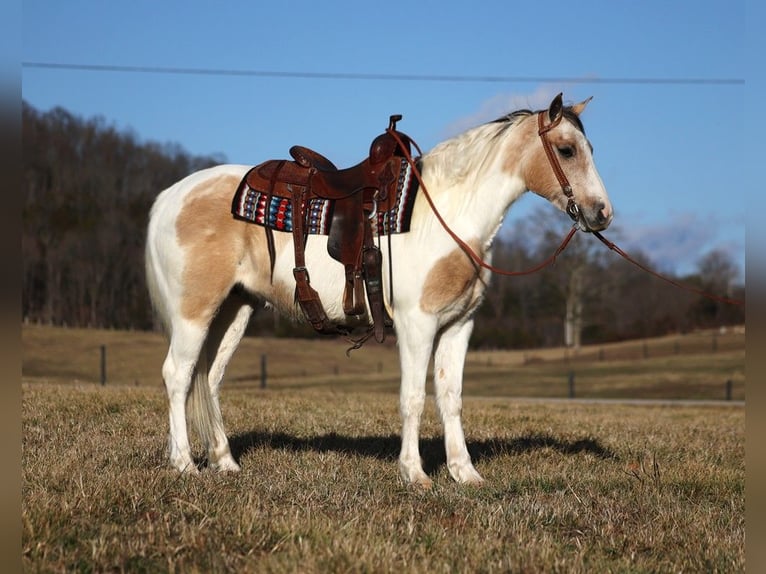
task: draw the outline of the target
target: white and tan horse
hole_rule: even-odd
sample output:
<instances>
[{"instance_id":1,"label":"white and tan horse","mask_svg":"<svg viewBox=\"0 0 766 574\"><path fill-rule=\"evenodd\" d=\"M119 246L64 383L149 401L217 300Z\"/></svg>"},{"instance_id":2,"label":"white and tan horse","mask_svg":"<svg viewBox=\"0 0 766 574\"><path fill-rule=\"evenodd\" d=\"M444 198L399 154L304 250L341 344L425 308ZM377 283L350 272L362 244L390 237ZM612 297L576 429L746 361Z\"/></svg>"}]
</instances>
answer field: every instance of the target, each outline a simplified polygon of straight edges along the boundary
<instances>
[{"instance_id":1,"label":"white and tan horse","mask_svg":"<svg viewBox=\"0 0 766 574\"><path fill-rule=\"evenodd\" d=\"M209 466L222 471L240 470L230 451L219 407L219 390L225 369L241 339L255 304L264 304L299 320L304 318L294 298L292 234L275 232L276 254L272 280L264 228L237 220L230 215L232 196L249 166L223 165L192 174L161 193L152 208L146 247L147 278L153 304L171 340L162 373L169 399L169 463L179 471L196 472L187 431L187 397L190 417L207 449ZM490 278L489 272L476 266L439 223L422 193L418 193L411 220L411 232L391 236L391 253L383 246L385 282L392 257L393 300L386 289L386 307L394 321L401 363L400 409L403 423L399 468L404 481L427 486L432 482L423 470L419 449L419 427L426 394L426 372L433 354L435 395L442 422L449 473L458 483L482 483L468 453L461 421L463 367L474 315ZM421 177L445 223L487 261L491 259L492 241L510 205L529 189L564 210L568 202L542 143L538 125L553 126L546 134L579 208L578 225L585 230L605 230L612 218L612 208L597 170L579 116L588 101L564 108L559 94L546 111L518 111L440 143L421 158ZM318 291L330 319L343 323L342 295L345 280L341 266L327 254L327 237L312 235L305 249L312 287Z\"/></svg>"}]
</instances>

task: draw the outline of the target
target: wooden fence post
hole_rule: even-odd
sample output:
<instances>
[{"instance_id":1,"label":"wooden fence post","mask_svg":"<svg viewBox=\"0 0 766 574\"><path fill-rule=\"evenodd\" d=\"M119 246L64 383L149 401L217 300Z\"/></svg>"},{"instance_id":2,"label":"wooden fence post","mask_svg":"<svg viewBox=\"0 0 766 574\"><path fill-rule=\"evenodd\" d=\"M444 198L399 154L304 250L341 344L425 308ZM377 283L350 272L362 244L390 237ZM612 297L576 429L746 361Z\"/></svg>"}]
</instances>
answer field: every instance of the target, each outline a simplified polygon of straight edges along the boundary
<instances>
[{"instance_id":1,"label":"wooden fence post","mask_svg":"<svg viewBox=\"0 0 766 574\"><path fill-rule=\"evenodd\" d=\"M733 383L731 379L726 380L726 392L725 394L727 402L732 400L732 391Z\"/></svg>"},{"instance_id":2,"label":"wooden fence post","mask_svg":"<svg viewBox=\"0 0 766 574\"><path fill-rule=\"evenodd\" d=\"M570 371L568 375L568 390L569 398L572 399L575 397L575 375L574 371Z\"/></svg>"}]
</instances>

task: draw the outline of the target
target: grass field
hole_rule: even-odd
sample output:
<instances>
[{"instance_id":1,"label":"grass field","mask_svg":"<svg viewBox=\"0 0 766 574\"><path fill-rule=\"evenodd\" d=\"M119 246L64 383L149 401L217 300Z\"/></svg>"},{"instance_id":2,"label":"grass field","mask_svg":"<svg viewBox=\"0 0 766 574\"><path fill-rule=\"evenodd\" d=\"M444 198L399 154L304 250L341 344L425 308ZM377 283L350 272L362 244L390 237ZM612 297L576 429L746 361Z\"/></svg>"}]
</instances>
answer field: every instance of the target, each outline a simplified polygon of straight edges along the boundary
<instances>
[{"instance_id":1,"label":"grass field","mask_svg":"<svg viewBox=\"0 0 766 574\"><path fill-rule=\"evenodd\" d=\"M578 357L563 358L561 351L471 354L467 373L464 418L469 449L487 484L479 489L455 485L446 471L438 417L429 401L424 418L421 443L426 468L436 484L430 492L408 487L399 481L397 465L399 423L394 348L370 346L345 359L343 345L314 341L298 360L277 342L248 340L233 365L221 400L233 450L244 471L236 475L179 476L165 466L167 416L164 392L156 375L164 352L160 338L144 333L73 331L31 327L23 329L22 562L25 571L58 571L475 572L737 572L745 569L745 412L738 402L709 406L642 405L520 401L511 396L523 387L540 390L524 378L574 369L579 377L644 389L641 380L718 381L721 376L737 379L736 394L744 399L744 346L722 336L711 353L710 339L670 341L671 351L660 353L668 341L648 341L649 357L618 356L618 346L583 350ZM103 344L109 346L109 383L98 385L98 347ZM270 378L267 389L258 389L260 355L268 349Z\"/></svg>"}]
</instances>

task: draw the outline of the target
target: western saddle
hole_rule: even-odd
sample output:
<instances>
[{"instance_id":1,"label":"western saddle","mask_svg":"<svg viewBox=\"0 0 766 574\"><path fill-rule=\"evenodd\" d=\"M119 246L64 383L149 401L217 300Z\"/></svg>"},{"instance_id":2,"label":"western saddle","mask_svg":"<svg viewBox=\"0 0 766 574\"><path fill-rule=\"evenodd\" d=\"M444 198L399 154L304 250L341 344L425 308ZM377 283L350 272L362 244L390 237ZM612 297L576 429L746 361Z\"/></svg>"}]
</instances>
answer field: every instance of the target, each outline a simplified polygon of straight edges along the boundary
<instances>
[{"instance_id":1,"label":"western saddle","mask_svg":"<svg viewBox=\"0 0 766 574\"><path fill-rule=\"evenodd\" d=\"M272 196L290 198L295 266L293 272L296 283L296 299L307 319L319 333L349 335L349 328L329 321L318 294L311 286L305 259L305 248L308 235L306 230L309 201L315 198L331 200L332 212L328 234L327 252L343 265L345 274L343 309L346 316L359 318L367 313L364 298L365 290L373 325L370 330L378 342L384 341L386 328L394 324L384 306L381 251L374 243L373 221L379 210L389 210L396 198L396 188L405 155L392 134L402 115L391 115L387 131L373 140L368 157L355 166L340 170L328 159L316 151L300 146L294 146L289 150L293 160L270 160L251 169L244 177L248 187L268 193L267 205L271 203ZM273 276L275 252L272 229L266 225L265 229ZM409 151L410 139L400 132L396 133Z\"/></svg>"}]
</instances>

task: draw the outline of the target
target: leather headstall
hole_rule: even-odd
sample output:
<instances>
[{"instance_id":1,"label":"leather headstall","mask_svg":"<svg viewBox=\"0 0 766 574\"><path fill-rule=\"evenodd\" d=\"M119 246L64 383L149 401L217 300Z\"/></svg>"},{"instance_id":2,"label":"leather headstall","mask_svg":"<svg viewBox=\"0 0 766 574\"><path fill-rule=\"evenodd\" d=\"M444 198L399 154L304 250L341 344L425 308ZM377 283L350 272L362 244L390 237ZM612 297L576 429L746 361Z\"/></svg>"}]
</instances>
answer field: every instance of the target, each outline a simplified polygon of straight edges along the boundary
<instances>
[{"instance_id":1,"label":"leather headstall","mask_svg":"<svg viewBox=\"0 0 766 574\"><path fill-rule=\"evenodd\" d=\"M548 132L557 126L561 121L563 114L560 114L557 118L547 125L545 125L544 115L548 112L542 111L538 113L538 124L539 128L538 132L550 164L564 194L567 198L567 204L565 210L573 221L578 222L580 217L580 209L574 199L572 188L562 168L551 143L547 137Z\"/></svg>"}]
</instances>

